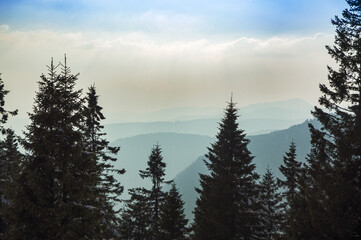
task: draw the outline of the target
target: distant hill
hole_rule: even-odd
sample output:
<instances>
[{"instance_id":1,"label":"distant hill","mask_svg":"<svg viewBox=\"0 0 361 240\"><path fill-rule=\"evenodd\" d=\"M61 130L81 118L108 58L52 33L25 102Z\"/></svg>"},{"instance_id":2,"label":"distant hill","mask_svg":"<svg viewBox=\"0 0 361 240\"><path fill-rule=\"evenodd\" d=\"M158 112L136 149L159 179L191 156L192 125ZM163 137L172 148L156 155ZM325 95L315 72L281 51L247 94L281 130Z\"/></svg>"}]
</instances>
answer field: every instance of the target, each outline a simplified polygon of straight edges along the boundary
<instances>
[{"instance_id":1,"label":"distant hill","mask_svg":"<svg viewBox=\"0 0 361 240\"><path fill-rule=\"evenodd\" d=\"M252 136L249 137L250 140L249 149L254 157L255 155L254 162L256 165L256 170L259 174L263 174L268 165L278 177L281 177L278 168L283 160L283 156L288 149L292 138L296 144L297 150L297 158L299 161L303 161L310 150L310 135L308 127L308 123L312 123L317 127L319 127L319 123L313 119L285 130L277 131L267 134ZM201 156L187 168L175 177L175 181L186 203L185 208L186 214L188 218L193 218L192 211L195 205L197 194L194 188L199 186L199 173L206 174L208 171L203 162L204 156Z\"/></svg>"},{"instance_id":2,"label":"distant hill","mask_svg":"<svg viewBox=\"0 0 361 240\"><path fill-rule=\"evenodd\" d=\"M120 146L121 148L118 155L118 160L116 163L116 168L125 168L126 172L125 174L119 177L119 179L126 189L133 187L148 186L150 184L139 177L139 170L145 170L150 152L153 146L158 143L162 147L164 161L167 165L166 170L166 180L172 180L179 172L183 170L192 163L194 159L206 152L206 148L214 141L211 137L188 134L166 133L158 133L156 134L145 134L132 137L119 139L111 143L112 146ZM127 199L127 189L122 197Z\"/></svg>"},{"instance_id":3,"label":"distant hill","mask_svg":"<svg viewBox=\"0 0 361 240\"><path fill-rule=\"evenodd\" d=\"M142 134L159 133L169 133L167 132L179 133L203 135L212 137L216 135L220 119L200 119L196 120L169 122L128 123L109 124L105 125L105 131L107 134L107 139L113 141L121 137L130 137ZM287 128L293 125L301 123L306 120L305 118L299 119L284 120L282 119L243 119L242 115L239 122L241 127L246 131L248 135L254 135L264 133L268 133L273 131Z\"/></svg>"},{"instance_id":4,"label":"distant hill","mask_svg":"<svg viewBox=\"0 0 361 240\"><path fill-rule=\"evenodd\" d=\"M312 118L310 111L312 110L313 106L303 100L299 99L291 99L287 100L274 102L269 102L253 104L239 109L239 114L245 119L286 119L291 120L304 119L304 120Z\"/></svg>"},{"instance_id":5,"label":"distant hill","mask_svg":"<svg viewBox=\"0 0 361 240\"><path fill-rule=\"evenodd\" d=\"M168 109L147 113L137 113L127 112L115 114L105 114L106 117L104 130L107 134L108 141L114 141L120 138L130 137L142 134L156 133L161 132L165 133L170 132L203 135L214 137L217 132L219 120L223 115L222 109L214 107L182 107ZM239 109L240 116L239 120L242 127L246 131L248 135L255 135L267 133L277 130L284 129L296 124L301 123L307 119L311 118L310 113L312 106L303 100L297 99L291 99L283 101L260 103L250 105ZM25 127L30 122L28 118L11 117L7 125L13 128L17 134L21 134Z\"/></svg>"},{"instance_id":6,"label":"distant hill","mask_svg":"<svg viewBox=\"0 0 361 240\"><path fill-rule=\"evenodd\" d=\"M174 108L164 109L147 113L125 112L121 112L109 114L106 114L107 117L106 124L116 123L137 122L167 122L186 121L202 119L218 119L223 115L222 108L218 107L176 107ZM289 99L287 100L252 104L247 106L241 107L239 112L243 117L245 119L253 119L257 118L268 119L305 119L310 118L310 111L313 106L301 99Z\"/></svg>"},{"instance_id":7,"label":"distant hill","mask_svg":"<svg viewBox=\"0 0 361 240\"><path fill-rule=\"evenodd\" d=\"M216 108L192 108L179 108L167 109L147 114L143 117L139 116L137 122L121 122L110 124L106 124L104 129L107 134L107 137L111 142L121 137L124 138L144 134L164 132L168 132L192 134L203 135L214 137L218 130L218 124L223 114L223 110ZM303 122L311 117L310 113L312 106L303 100L297 99L289 99L291 100L253 104L239 109L240 116L239 121L241 128L245 130L248 135L255 135L269 133L276 130L285 129L289 127ZM152 121L147 121L147 119L152 119Z\"/></svg>"}]
</instances>

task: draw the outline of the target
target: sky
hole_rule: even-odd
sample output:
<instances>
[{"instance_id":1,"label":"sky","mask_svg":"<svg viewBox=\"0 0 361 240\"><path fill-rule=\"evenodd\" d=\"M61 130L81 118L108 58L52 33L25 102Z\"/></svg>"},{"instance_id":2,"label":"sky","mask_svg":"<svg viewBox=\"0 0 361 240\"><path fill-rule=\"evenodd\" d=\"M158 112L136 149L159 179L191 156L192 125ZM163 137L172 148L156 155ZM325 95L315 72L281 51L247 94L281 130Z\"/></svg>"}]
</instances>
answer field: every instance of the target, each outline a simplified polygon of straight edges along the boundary
<instances>
[{"instance_id":1,"label":"sky","mask_svg":"<svg viewBox=\"0 0 361 240\"><path fill-rule=\"evenodd\" d=\"M77 87L85 89L95 82L105 114L110 114L126 112L149 112L167 108L192 106L201 107L224 107L232 92L234 101L241 107L254 103L282 100L292 98L300 98L317 105L317 100L320 95L318 84L327 82L327 65L333 66L334 62L328 55L324 45L333 45L335 29L330 20L336 15L341 15L347 4L342 0L145 0L0 0L0 72L7 88L11 91L6 100L7 108L19 108L20 117L25 117L31 111L40 75L48 73L46 67L53 56L55 62L62 62L66 53L68 64L74 73L80 73Z\"/></svg>"}]
</instances>

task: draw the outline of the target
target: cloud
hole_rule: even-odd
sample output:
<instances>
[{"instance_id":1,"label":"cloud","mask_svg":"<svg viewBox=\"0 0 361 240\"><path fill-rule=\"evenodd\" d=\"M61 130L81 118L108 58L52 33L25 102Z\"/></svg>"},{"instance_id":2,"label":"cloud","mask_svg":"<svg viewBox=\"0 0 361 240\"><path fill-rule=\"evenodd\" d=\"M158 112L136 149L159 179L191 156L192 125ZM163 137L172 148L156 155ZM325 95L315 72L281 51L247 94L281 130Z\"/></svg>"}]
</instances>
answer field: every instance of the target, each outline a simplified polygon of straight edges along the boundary
<instances>
[{"instance_id":1,"label":"cloud","mask_svg":"<svg viewBox=\"0 0 361 240\"><path fill-rule=\"evenodd\" d=\"M0 32L5 32L9 30L10 29L9 25L0 25Z\"/></svg>"},{"instance_id":2,"label":"cloud","mask_svg":"<svg viewBox=\"0 0 361 240\"><path fill-rule=\"evenodd\" d=\"M0 70L7 87L11 92L9 96L9 108L19 108L23 113L30 111L39 76L42 72L46 73L46 66L52 56L57 61L61 61L67 52L69 64L75 73L80 72L79 87L86 89L91 84L95 82L99 90L105 111L112 112L123 110L148 110L179 106L196 106L209 105L221 106L228 97L230 92L234 92L236 101L243 105L250 103L298 97L314 103L319 95L318 84L327 80L326 65L330 62L323 45L332 44L332 35L320 34L301 37L273 37L264 39L245 37L232 38L226 37L206 37L187 40L165 40L155 35L138 32L118 33L100 32L63 32L42 30L40 31L0 31ZM17 96L22 96L20 102Z\"/></svg>"}]
</instances>

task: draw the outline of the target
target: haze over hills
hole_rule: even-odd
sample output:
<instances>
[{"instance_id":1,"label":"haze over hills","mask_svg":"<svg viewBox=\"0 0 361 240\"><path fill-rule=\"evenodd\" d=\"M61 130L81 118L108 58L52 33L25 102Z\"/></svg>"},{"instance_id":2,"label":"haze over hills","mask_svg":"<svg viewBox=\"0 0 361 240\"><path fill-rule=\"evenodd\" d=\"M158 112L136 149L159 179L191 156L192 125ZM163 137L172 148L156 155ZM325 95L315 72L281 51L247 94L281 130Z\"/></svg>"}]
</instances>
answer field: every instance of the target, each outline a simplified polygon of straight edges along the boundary
<instances>
[{"instance_id":1,"label":"haze over hills","mask_svg":"<svg viewBox=\"0 0 361 240\"><path fill-rule=\"evenodd\" d=\"M215 107L182 107L176 108L166 109L148 113L142 113L126 112L114 114L105 114L106 120L104 121L105 125L104 131L107 133L107 140L112 141L122 138L151 133L164 132L186 133L204 135L214 137L217 132L219 120L223 115L223 109ZM290 99L288 100L253 104L239 109L240 116L239 121L242 129L245 129L248 135L254 135L272 132L273 131L287 128L293 125L301 123L305 120L311 118L310 111L313 107L306 102L300 99ZM18 135L21 135L25 128L30 122L28 118L20 117L11 117L6 125L13 128Z\"/></svg>"},{"instance_id":2,"label":"haze over hills","mask_svg":"<svg viewBox=\"0 0 361 240\"><path fill-rule=\"evenodd\" d=\"M214 137L218 130L218 124L224 112L220 109L212 108L173 108L151 113L146 116L139 118L137 122L132 122L108 124L104 125L108 140L113 141L121 137L129 137L141 134L164 132L168 132L194 134L205 135ZM245 130L248 135L255 135L267 133L277 130L284 129L296 124L301 123L307 119L312 118L310 113L312 106L303 100L297 99L284 100L286 101L261 103L250 105L239 109L240 116L239 121L241 128ZM147 122L141 122L146 119L157 119L157 121ZM175 121L166 121L166 119L172 119Z\"/></svg>"},{"instance_id":3,"label":"haze over hills","mask_svg":"<svg viewBox=\"0 0 361 240\"><path fill-rule=\"evenodd\" d=\"M268 165L271 168L277 177L281 177L278 167L282 164L284 154L289 148L290 143L292 140L296 143L297 151L297 159L300 161L304 161L310 150L310 134L308 128L308 123L312 123L314 126L319 127L319 123L313 119L312 121L308 121L285 130L277 131L267 134L253 136L249 136L250 142L248 147L254 157L255 155L254 162L256 166L256 170L259 174L263 174ZM187 217L191 219L193 218L192 211L195 205L197 194L194 188L199 186L199 173L205 174L209 173L202 159L206 157L202 156L197 158L191 165L181 172L175 177L175 181L182 195L185 202L185 210Z\"/></svg>"}]
</instances>

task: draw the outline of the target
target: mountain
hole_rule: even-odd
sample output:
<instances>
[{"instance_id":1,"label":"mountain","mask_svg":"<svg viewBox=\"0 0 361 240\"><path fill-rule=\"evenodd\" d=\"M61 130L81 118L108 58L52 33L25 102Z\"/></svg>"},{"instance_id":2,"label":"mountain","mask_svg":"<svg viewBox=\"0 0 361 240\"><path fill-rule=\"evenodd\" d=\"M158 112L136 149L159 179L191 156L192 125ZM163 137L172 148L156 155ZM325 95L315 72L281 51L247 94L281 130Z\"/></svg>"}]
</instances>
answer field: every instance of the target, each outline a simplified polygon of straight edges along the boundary
<instances>
[{"instance_id":1,"label":"mountain","mask_svg":"<svg viewBox=\"0 0 361 240\"><path fill-rule=\"evenodd\" d=\"M286 119L291 120L291 119L295 120L300 119L308 119L312 118L311 113L313 106L303 100L299 99L291 99L287 100L274 102L269 102L253 104L239 109L239 114L245 119Z\"/></svg>"},{"instance_id":2,"label":"mountain","mask_svg":"<svg viewBox=\"0 0 361 240\"><path fill-rule=\"evenodd\" d=\"M118 154L118 160L115 165L116 168L125 168L126 174L117 177L125 187L125 191L122 197L127 199L127 189L135 187L145 186L149 186L149 183L139 177L139 170L145 170L150 152L153 146L158 143L162 149L164 161L167 165L166 170L166 180L171 180L181 171L191 164L194 159L205 153L208 146L215 140L211 138L212 137L188 134L168 133L158 133L154 134L145 134L132 137L119 139L111 143L112 146L120 146L121 148Z\"/></svg>"},{"instance_id":3,"label":"mountain","mask_svg":"<svg viewBox=\"0 0 361 240\"><path fill-rule=\"evenodd\" d=\"M127 112L112 114L105 114L106 117L104 130L107 134L108 141L114 141L120 138L130 137L142 134L156 133L160 132L165 133L169 132L180 133L203 135L214 137L217 132L218 124L223 113L221 108L213 107L182 107L178 108L171 108L148 113L141 113ZM255 135L267 133L277 130L284 129L296 124L301 123L310 117L311 105L304 101L299 99L290 99L284 101L260 103L250 105L239 109L240 117L240 124L248 135ZM25 130L25 125L29 124L29 118L11 117L6 125L13 128L17 134L22 135L22 131Z\"/></svg>"},{"instance_id":4,"label":"mountain","mask_svg":"<svg viewBox=\"0 0 361 240\"><path fill-rule=\"evenodd\" d=\"M146 114L142 117L138 116L138 122L122 122L106 124L104 129L107 134L108 140L113 141L119 138L135 136L141 134L145 134L162 132L164 133L168 132L192 134L203 135L214 137L217 132L219 120L223 114L221 109L213 108L187 107L189 108L176 108L168 109ZM253 104L239 109L240 116L239 121L241 127L245 130L248 135L255 135L269 133L276 130L286 129L291 126L301 123L307 119L312 118L310 113L312 106L303 100L297 99L289 99L291 100ZM146 120L152 119L151 122Z\"/></svg>"},{"instance_id":5,"label":"mountain","mask_svg":"<svg viewBox=\"0 0 361 240\"><path fill-rule=\"evenodd\" d=\"M107 134L107 140L113 141L120 137L130 137L142 134L159 133L170 133L168 132L202 135L213 137L217 132L220 119L198 119L198 120L167 122L148 122L144 123L140 122L132 123L127 123L109 124L105 125L104 130ZM296 124L301 123L306 120L305 118L299 119L283 120L285 119L243 119L242 115L239 122L242 127L247 133L249 135L254 135L262 133L268 133L275 130L284 129Z\"/></svg>"},{"instance_id":6,"label":"mountain","mask_svg":"<svg viewBox=\"0 0 361 240\"><path fill-rule=\"evenodd\" d=\"M285 130L277 131L267 134L253 136L249 136L250 142L248 148L255 157L254 162L256 165L256 170L259 174L263 174L268 165L271 168L277 177L281 177L278 167L282 164L284 154L289 148L290 143L292 140L296 143L297 151L297 158L299 161L303 161L310 150L310 133L308 127L308 123L312 123L314 126L319 127L319 123L315 120L311 120L298 125L293 126ZM208 171L203 161L205 157L201 156L183 171L178 174L174 179L182 195L185 202L185 210L186 214L189 219L193 218L192 212L194 208L197 194L194 188L199 186L199 173L207 175Z\"/></svg>"}]
</instances>

